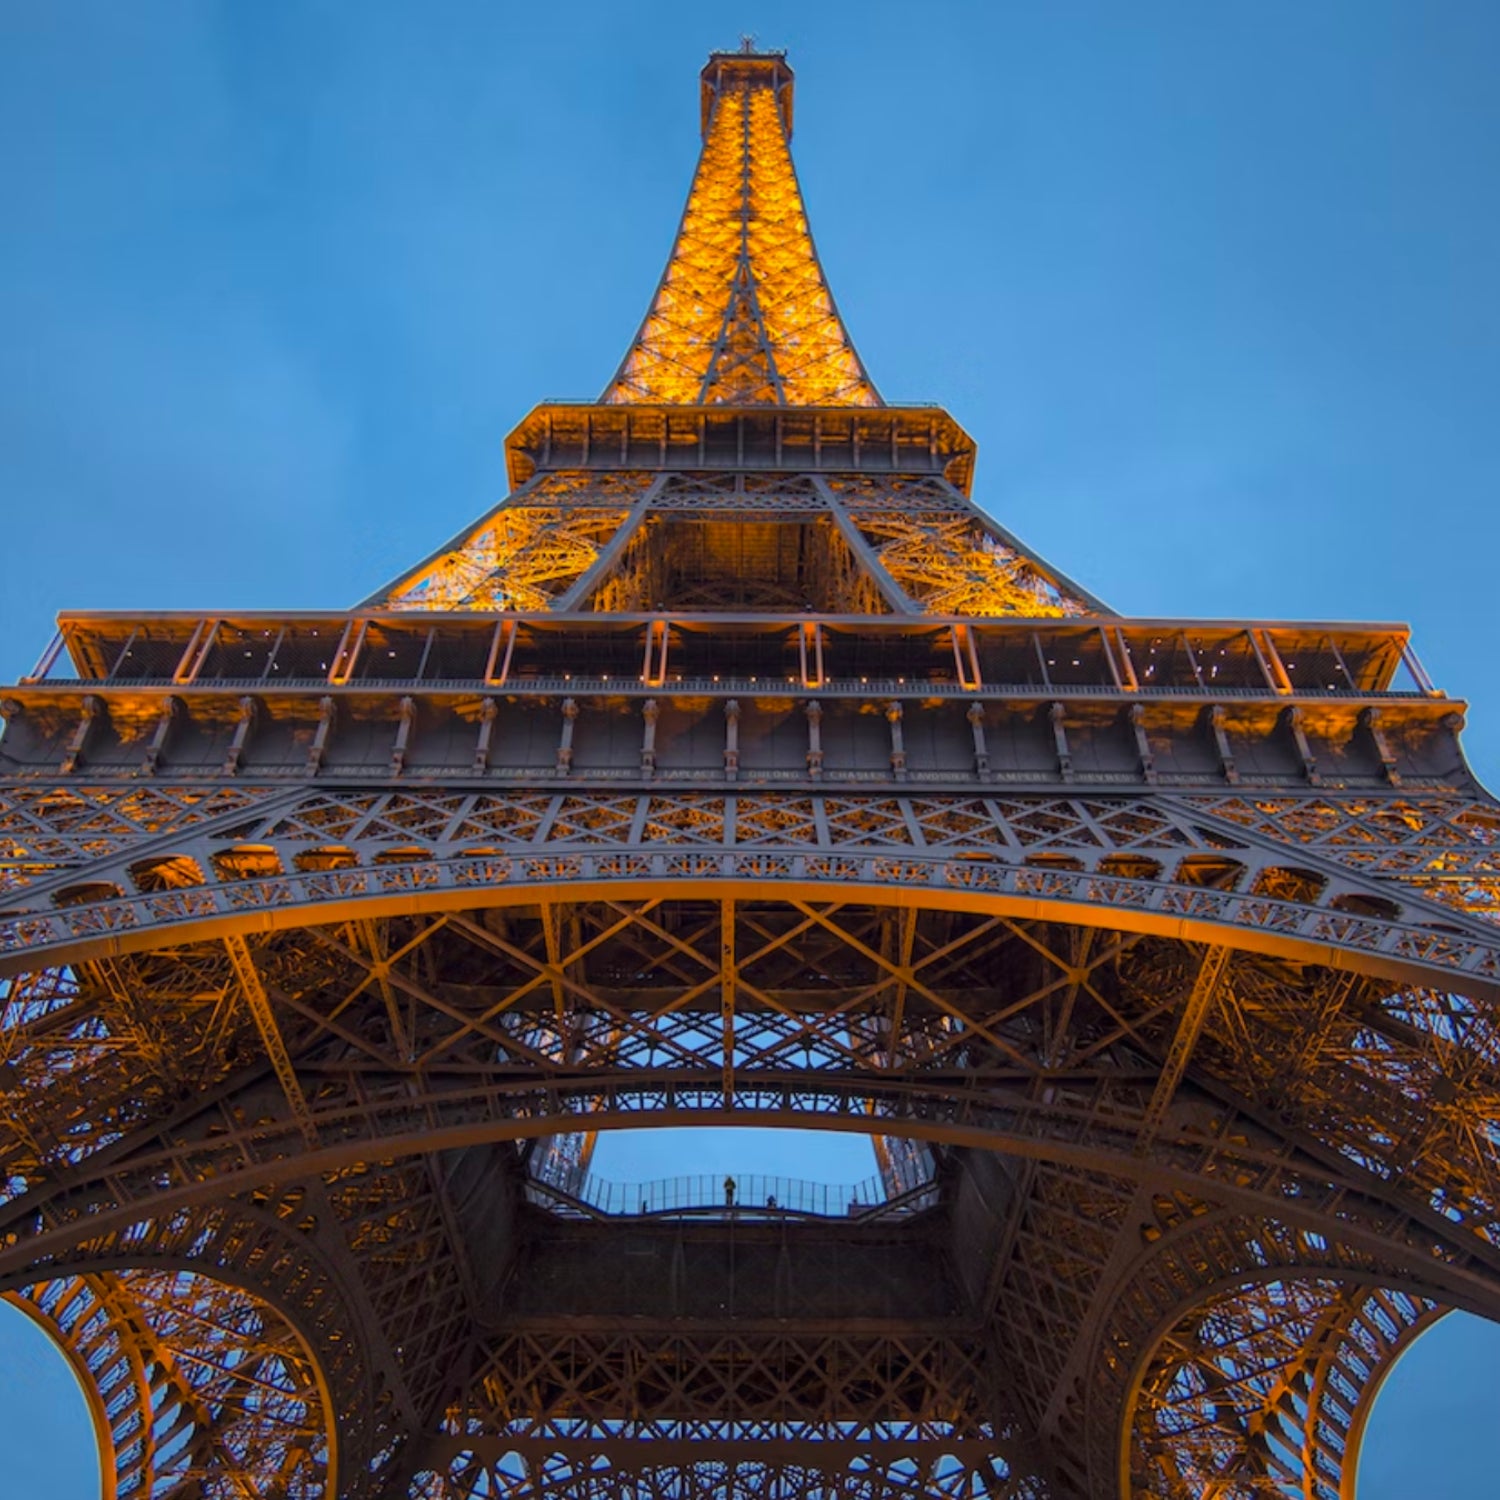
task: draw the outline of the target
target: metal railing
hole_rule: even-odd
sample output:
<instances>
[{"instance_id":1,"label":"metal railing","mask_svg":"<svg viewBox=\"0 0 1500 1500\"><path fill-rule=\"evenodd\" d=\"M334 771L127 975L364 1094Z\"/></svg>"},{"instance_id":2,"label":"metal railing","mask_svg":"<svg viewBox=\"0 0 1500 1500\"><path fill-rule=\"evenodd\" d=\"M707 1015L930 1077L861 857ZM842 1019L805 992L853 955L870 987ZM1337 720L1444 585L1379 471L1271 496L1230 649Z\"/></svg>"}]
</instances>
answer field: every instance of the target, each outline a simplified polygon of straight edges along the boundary
<instances>
[{"instance_id":1,"label":"metal railing","mask_svg":"<svg viewBox=\"0 0 1500 1500\"><path fill-rule=\"evenodd\" d=\"M543 1203L567 1202L593 1216L670 1215L720 1216L732 1212L737 1216L847 1218L914 1212L936 1200L937 1186L929 1181L921 1184L890 1200L878 1174L852 1184L832 1184L772 1175L740 1173L683 1175L640 1182L614 1182L565 1163L544 1162L528 1185L528 1196Z\"/></svg>"}]
</instances>

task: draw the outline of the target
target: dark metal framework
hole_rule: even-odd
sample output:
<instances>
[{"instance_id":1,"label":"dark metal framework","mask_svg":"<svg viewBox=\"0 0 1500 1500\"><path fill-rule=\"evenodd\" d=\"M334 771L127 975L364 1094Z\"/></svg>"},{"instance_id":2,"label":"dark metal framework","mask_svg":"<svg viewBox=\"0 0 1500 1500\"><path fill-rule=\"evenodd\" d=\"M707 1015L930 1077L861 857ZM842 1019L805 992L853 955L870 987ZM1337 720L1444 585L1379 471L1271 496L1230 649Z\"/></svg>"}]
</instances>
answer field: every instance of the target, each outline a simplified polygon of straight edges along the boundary
<instances>
[{"instance_id":1,"label":"dark metal framework","mask_svg":"<svg viewBox=\"0 0 1500 1500\"><path fill-rule=\"evenodd\" d=\"M826 295L790 170L791 72L777 55L732 54L705 70L705 153L679 245L643 330L603 403L539 408L511 438L512 497L353 613L243 616L71 615L34 675L6 691L0 758L0 1289L53 1331L87 1384L114 1497L971 1497L1351 1500L1357 1443L1379 1380L1411 1338L1448 1307L1500 1316L1499 810L1467 770L1457 741L1464 707L1431 686L1397 626L1129 620L1114 614L971 504L972 444L942 411L882 405ZM821 1220L769 1215L569 1217L528 1187L535 1153L640 1123L811 1125L930 1145L937 1174L921 1212Z\"/></svg>"}]
</instances>

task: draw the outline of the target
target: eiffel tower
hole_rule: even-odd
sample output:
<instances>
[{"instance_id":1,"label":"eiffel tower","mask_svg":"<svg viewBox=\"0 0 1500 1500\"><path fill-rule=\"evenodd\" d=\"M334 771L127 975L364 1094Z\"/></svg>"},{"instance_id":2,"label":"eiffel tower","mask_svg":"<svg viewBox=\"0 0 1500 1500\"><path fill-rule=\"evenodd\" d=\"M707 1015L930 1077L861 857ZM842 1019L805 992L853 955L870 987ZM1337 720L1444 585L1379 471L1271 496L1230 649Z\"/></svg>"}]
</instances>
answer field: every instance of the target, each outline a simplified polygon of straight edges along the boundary
<instances>
[{"instance_id":1,"label":"eiffel tower","mask_svg":"<svg viewBox=\"0 0 1500 1500\"><path fill-rule=\"evenodd\" d=\"M1137 619L1118 614L1021 543L970 500L975 444L944 409L885 402L855 351L821 271L790 156L794 76L780 53L714 53L701 76L703 150L665 275L600 400L538 405L507 439L510 494L486 516L353 610L283 614L67 613L40 664L0 700L1 1291L53 1334L88 1391L111 1500L455 1500L713 1497L1348 1500L1372 1393L1409 1340L1451 1307L1500 1317L1499 812L1461 756L1462 705L1433 687L1395 625ZM880 1176L859 1195L789 1183L608 1185L589 1163L598 1131L646 1125L821 1127L874 1138Z\"/></svg>"}]
</instances>

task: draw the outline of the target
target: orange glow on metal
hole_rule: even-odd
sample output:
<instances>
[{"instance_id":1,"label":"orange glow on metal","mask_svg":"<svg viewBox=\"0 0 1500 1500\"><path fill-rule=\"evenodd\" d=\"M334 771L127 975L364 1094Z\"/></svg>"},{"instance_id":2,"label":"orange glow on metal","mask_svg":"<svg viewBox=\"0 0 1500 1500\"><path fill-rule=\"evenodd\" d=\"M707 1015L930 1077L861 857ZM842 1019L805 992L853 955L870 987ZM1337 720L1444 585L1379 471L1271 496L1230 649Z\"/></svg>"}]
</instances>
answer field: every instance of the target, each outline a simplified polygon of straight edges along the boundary
<instances>
[{"instance_id":1,"label":"orange glow on metal","mask_svg":"<svg viewBox=\"0 0 1500 1500\"><path fill-rule=\"evenodd\" d=\"M1057 617L1090 613L1086 606L1065 593L1028 561L986 534L973 517L961 514L933 517L892 512L860 514L858 524L877 544L877 558L886 571L930 615Z\"/></svg>"},{"instance_id":2,"label":"orange glow on metal","mask_svg":"<svg viewBox=\"0 0 1500 1500\"><path fill-rule=\"evenodd\" d=\"M454 544L417 567L373 602L394 610L544 610L594 563L604 545L625 521L647 482L642 476L563 472L551 474L494 510Z\"/></svg>"},{"instance_id":3,"label":"orange glow on metal","mask_svg":"<svg viewBox=\"0 0 1500 1500\"><path fill-rule=\"evenodd\" d=\"M1385 1369L1450 1304L1499 1314L1500 807L1471 777L1458 739L1465 705L1436 693L1399 626L1121 617L969 502L975 444L940 407L882 406L839 321L813 249L789 152L792 75L777 53L714 54L703 76L703 151L674 252L640 335L602 403L544 402L507 444L514 492L352 612L68 615L32 677L0 694L0 1272L0 1292L50 1331L91 1393L109 1500L617 1500L745 1497L1320 1500L1351 1494L1359 1440ZM887 1198L803 1209L785 1199L591 1200L583 1189L598 1129L748 1124L870 1133Z\"/></svg>"},{"instance_id":4,"label":"orange glow on metal","mask_svg":"<svg viewBox=\"0 0 1500 1500\"><path fill-rule=\"evenodd\" d=\"M442 610L538 610L548 608L559 586L578 578L596 559L602 543L624 520L627 512L593 509L566 511L549 507L515 507L501 511L463 547L446 554L422 577L389 600L390 608Z\"/></svg>"},{"instance_id":5,"label":"orange glow on metal","mask_svg":"<svg viewBox=\"0 0 1500 1500\"><path fill-rule=\"evenodd\" d=\"M786 114L791 75L780 59L743 58L716 71L702 152L674 248L643 327L602 400L608 403L844 405L882 405L839 317L814 247L790 151Z\"/></svg>"}]
</instances>

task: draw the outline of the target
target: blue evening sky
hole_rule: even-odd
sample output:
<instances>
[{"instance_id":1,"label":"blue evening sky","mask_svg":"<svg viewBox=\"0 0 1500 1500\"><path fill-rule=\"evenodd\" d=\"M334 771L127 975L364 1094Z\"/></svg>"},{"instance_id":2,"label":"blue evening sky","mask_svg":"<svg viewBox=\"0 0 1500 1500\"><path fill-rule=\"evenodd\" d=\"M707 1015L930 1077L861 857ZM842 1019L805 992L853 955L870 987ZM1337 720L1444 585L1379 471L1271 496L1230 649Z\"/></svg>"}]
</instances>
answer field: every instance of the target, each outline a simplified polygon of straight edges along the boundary
<instances>
[{"instance_id":1,"label":"blue evening sky","mask_svg":"<svg viewBox=\"0 0 1500 1500\"><path fill-rule=\"evenodd\" d=\"M696 157L697 68L746 29L789 52L798 74L796 154L826 270L867 365L890 399L942 400L979 440L978 500L1106 600L1131 614L1407 621L1438 684L1474 701L1467 746L1479 773L1500 784L1500 685L1492 660L1500 367L1499 6L1492 0L1266 0L1236 7L1169 0L954 3L461 3L0 0L0 500L4 516L0 679L29 669L59 608L340 607L354 603L501 497L503 434L541 397L595 395L611 374L658 278ZM1493 1488L1500 1336L1454 1318L1421 1343L1392 1381L1372 1429L1359 1500ZM55 1394L19 1353L0 1353L4 1489L25 1475L25 1438L43 1446L47 1477L23 1492L85 1500L97 1481L59 1477L57 1455L88 1459ZM845 1180L865 1175L870 1158L786 1141L754 1147L753 1168ZM625 1151L610 1169L639 1178L698 1165L680 1150Z\"/></svg>"}]
</instances>

